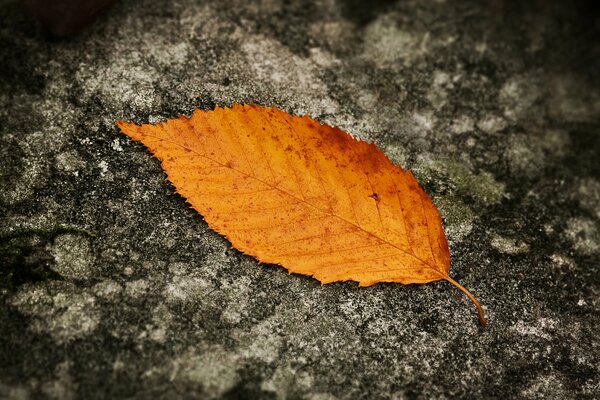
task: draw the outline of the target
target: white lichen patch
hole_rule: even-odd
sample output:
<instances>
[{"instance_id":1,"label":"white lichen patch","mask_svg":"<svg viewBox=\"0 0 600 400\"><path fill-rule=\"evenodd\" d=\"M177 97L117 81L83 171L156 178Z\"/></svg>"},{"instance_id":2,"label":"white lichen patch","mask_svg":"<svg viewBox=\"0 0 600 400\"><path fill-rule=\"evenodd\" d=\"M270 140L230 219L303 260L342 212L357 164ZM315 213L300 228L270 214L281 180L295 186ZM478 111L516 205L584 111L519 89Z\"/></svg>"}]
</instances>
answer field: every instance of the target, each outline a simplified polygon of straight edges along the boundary
<instances>
[{"instance_id":1,"label":"white lichen patch","mask_svg":"<svg viewBox=\"0 0 600 400\"><path fill-rule=\"evenodd\" d=\"M49 250L54 257L55 263L53 269L66 279L87 279L91 277L93 273L93 267L95 259L90 247L89 240L85 237L81 235L66 234L58 236L54 241L53 244L49 246Z\"/></svg>"},{"instance_id":2,"label":"white lichen patch","mask_svg":"<svg viewBox=\"0 0 600 400\"><path fill-rule=\"evenodd\" d=\"M173 315L169 309L165 304L160 304L152 310L152 324L149 328L149 332L148 337L155 342L164 343L170 331L170 327L173 317Z\"/></svg>"},{"instance_id":3,"label":"white lichen patch","mask_svg":"<svg viewBox=\"0 0 600 400\"><path fill-rule=\"evenodd\" d=\"M581 217L576 217L568 220L564 234L568 240L572 243L574 249L582 254L589 255L596 253L600 250L600 230L597 221Z\"/></svg>"},{"instance_id":4,"label":"white lichen patch","mask_svg":"<svg viewBox=\"0 0 600 400\"><path fill-rule=\"evenodd\" d=\"M146 280L142 279L137 279L139 280L134 280L126 283L126 286L124 292L127 296L134 298L139 298L143 296L149 291L150 285Z\"/></svg>"},{"instance_id":5,"label":"white lichen patch","mask_svg":"<svg viewBox=\"0 0 600 400\"><path fill-rule=\"evenodd\" d=\"M176 275L171 278L168 284L167 284L163 293L167 302L187 302L196 300L206 295L206 293L213 287L210 283L202 277L190 275Z\"/></svg>"},{"instance_id":6,"label":"white lichen patch","mask_svg":"<svg viewBox=\"0 0 600 400\"><path fill-rule=\"evenodd\" d=\"M82 98L89 98L95 97L102 101L103 105L114 113L119 113L125 107L132 107L137 112L149 112L155 109L159 105L161 100L156 90L165 69L172 73L186 69L192 51L189 41L183 40L177 35L173 36L165 35L161 29L141 30L138 20L127 18L127 22L119 26L106 49L106 58L103 63L95 63L84 57L77 67L75 78L83 91ZM177 26L178 31L190 29L190 19L182 19L183 26ZM195 18L194 23L210 20L205 18ZM102 122L110 123L115 122L107 119Z\"/></svg>"},{"instance_id":7,"label":"white lichen patch","mask_svg":"<svg viewBox=\"0 0 600 400\"><path fill-rule=\"evenodd\" d=\"M534 336L548 340L551 340L553 331L555 330L558 324L556 320L549 318L545 318L543 317L538 319L535 323L528 322L521 320L519 320L510 328L519 334L522 335Z\"/></svg>"},{"instance_id":8,"label":"white lichen patch","mask_svg":"<svg viewBox=\"0 0 600 400\"><path fill-rule=\"evenodd\" d=\"M179 68L183 68L188 58L190 51L190 44L184 41L176 42L170 42L158 37L155 33L145 35L145 43L144 50L147 50L146 55L149 55L152 61L161 66L173 69Z\"/></svg>"},{"instance_id":9,"label":"white lichen patch","mask_svg":"<svg viewBox=\"0 0 600 400\"><path fill-rule=\"evenodd\" d=\"M334 67L340 63L340 60L338 59L332 54L322 49L317 47L312 47L314 48L309 49L310 57L313 63L322 68L330 68Z\"/></svg>"},{"instance_id":10,"label":"white lichen patch","mask_svg":"<svg viewBox=\"0 0 600 400\"><path fill-rule=\"evenodd\" d=\"M313 40L323 44L329 48L335 49L341 51L350 51L353 47L352 34L354 27L350 21L344 20L334 20L324 19L313 22L310 27L309 33Z\"/></svg>"},{"instance_id":11,"label":"white lichen patch","mask_svg":"<svg viewBox=\"0 0 600 400\"><path fill-rule=\"evenodd\" d=\"M166 284L162 293L167 303L179 303L194 302L205 303L206 296L210 295L214 289L214 285L210 281L210 276L215 273L215 270L205 265L202 269L187 263L179 262L173 262L169 264L168 269L171 275ZM216 266L220 265L219 260L211 261Z\"/></svg>"},{"instance_id":12,"label":"white lichen patch","mask_svg":"<svg viewBox=\"0 0 600 400\"><path fill-rule=\"evenodd\" d=\"M500 116L491 114L483 117L477 122L477 127L482 131L488 134L496 133L506 128L507 124L506 120Z\"/></svg>"},{"instance_id":13,"label":"white lichen patch","mask_svg":"<svg viewBox=\"0 0 600 400\"><path fill-rule=\"evenodd\" d=\"M466 115L462 115L455 119L452 123L450 129L453 133L457 134L461 134L473 131L475 126L472 118Z\"/></svg>"},{"instance_id":14,"label":"white lichen patch","mask_svg":"<svg viewBox=\"0 0 600 400\"><path fill-rule=\"evenodd\" d=\"M600 220L600 183L598 180L591 178L587 178L579 181L572 197L577 200L582 207L594 215Z\"/></svg>"},{"instance_id":15,"label":"white lichen patch","mask_svg":"<svg viewBox=\"0 0 600 400\"><path fill-rule=\"evenodd\" d=\"M492 239L490 244L494 248L499 251L503 253L514 255L521 254L529 252L530 247L527 243L508 237L496 235Z\"/></svg>"},{"instance_id":16,"label":"white lichen patch","mask_svg":"<svg viewBox=\"0 0 600 400\"><path fill-rule=\"evenodd\" d=\"M86 167L86 162L78 155L76 151L72 150L68 150L58 154L55 159L57 160L55 164L59 170L75 174Z\"/></svg>"},{"instance_id":17,"label":"white lichen patch","mask_svg":"<svg viewBox=\"0 0 600 400\"><path fill-rule=\"evenodd\" d=\"M447 103L447 99L449 91L454 88L454 83L452 78L449 73L440 70L436 70L433 75L433 77L430 88L427 94L427 98L432 105L436 109L440 109Z\"/></svg>"},{"instance_id":18,"label":"white lichen patch","mask_svg":"<svg viewBox=\"0 0 600 400\"><path fill-rule=\"evenodd\" d=\"M95 295L102 298L106 300L113 300L123 291L123 287L115 281L111 280L105 280L98 283L93 287L93 291Z\"/></svg>"},{"instance_id":19,"label":"white lichen patch","mask_svg":"<svg viewBox=\"0 0 600 400\"><path fill-rule=\"evenodd\" d=\"M312 307L311 303L312 299L305 298L294 307L277 307L272 315L255 324L249 329L237 329L233 330L231 337L236 340L240 355L247 360L258 360L262 362L271 363L278 359L285 345L289 332L294 332L296 338L304 343L314 343L316 334L319 341L329 341L330 337L326 337L330 332L314 332L321 327L316 323L306 325L307 314ZM322 325L330 329L347 329L347 326L337 326L338 323L344 325L343 318L333 320L323 321ZM342 345L339 339L336 343L328 343L333 347ZM313 294L318 297L318 293Z\"/></svg>"},{"instance_id":20,"label":"white lichen patch","mask_svg":"<svg viewBox=\"0 0 600 400\"><path fill-rule=\"evenodd\" d=\"M364 110L374 110L377 106L377 98L375 94L371 92L367 91L359 91L358 97L356 100L357 105L361 107Z\"/></svg>"},{"instance_id":21,"label":"white lichen patch","mask_svg":"<svg viewBox=\"0 0 600 400\"><path fill-rule=\"evenodd\" d=\"M538 376L524 389L520 393L520 397L527 399L539 399L541 400L550 398L563 399L569 398L571 393L565 386L561 378L555 374L547 374Z\"/></svg>"},{"instance_id":22,"label":"white lichen patch","mask_svg":"<svg viewBox=\"0 0 600 400\"><path fill-rule=\"evenodd\" d=\"M224 322L232 324L238 323L248 315L248 304L250 299L252 283L248 276L240 276L227 282L223 282L222 291L229 296L226 307L221 314L221 318ZM248 270L255 270L255 265L247 265Z\"/></svg>"},{"instance_id":23,"label":"white lichen patch","mask_svg":"<svg viewBox=\"0 0 600 400\"><path fill-rule=\"evenodd\" d=\"M278 356L283 343L283 335L280 328L281 323L279 323L277 315L272 318L267 319L252 327L251 332L235 332L232 336L238 340L240 349L240 353L244 358L253 359L257 359L269 363L274 361Z\"/></svg>"},{"instance_id":24,"label":"white lichen patch","mask_svg":"<svg viewBox=\"0 0 600 400\"><path fill-rule=\"evenodd\" d=\"M12 384L4 383L0 380L0 398L4 399L17 400L28 400L33 399L30 388L25 385L21 383Z\"/></svg>"},{"instance_id":25,"label":"white lichen patch","mask_svg":"<svg viewBox=\"0 0 600 400\"><path fill-rule=\"evenodd\" d=\"M264 89L274 91L281 97L289 98L290 102L295 105L294 113L301 114L317 115L326 114L335 114L338 110L338 105L329 96L327 87L320 77L319 66L309 58L303 58L296 55L280 43L272 39L257 35L245 35L240 47L247 61L245 64L250 68L248 72L252 79L261 82Z\"/></svg>"},{"instance_id":26,"label":"white lichen patch","mask_svg":"<svg viewBox=\"0 0 600 400\"><path fill-rule=\"evenodd\" d=\"M52 380L45 382L41 385L41 390L49 399L64 400L68 400L77 398L77 390L78 386L74 381L69 370L72 368L72 362L66 361L58 364L55 368L54 372L55 378Z\"/></svg>"},{"instance_id":27,"label":"white lichen patch","mask_svg":"<svg viewBox=\"0 0 600 400\"><path fill-rule=\"evenodd\" d=\"M557 253L555 253L550 256L550 261L551 259L552 263L561 268L572 269L575 265L575 263L573 259L565 255Z\"/></svg>"},{"instance_id":28,"label":"white lichen patch","mask_svg":"<svg viewBox=\"0 0 600 400\"><path fill-rule=\"evenodd\" d=\"M542 172L545 162L545 155L542 146L541 140L527 134L514 134L509 136L508 141L508 145L506 149L505 154L510 166L511 172L533 176Z\"/></svg>"},{"instance_id":29,"label":"white lichen patch","mask_svg":"<svg viewBox=\"0 0 600 400\"><path fill-rule=\"evenodd\" d=\"M100 175L101 177L105 177L109 170L109 166L107 162L108 161L103 160L98 163L98 167L100 170Z\"/></svg>"},{"instance_id":30,"label":"white lichen patch","mask_svg":"<svg viewBox=\"0 0 600 400\"><path fill-rule=\"evenodd\" d=\"M23 168L19 177L18 184L11 188L10 187L5 190L0 191L0 195L8 204L17 203L27 198L32 196L35 189L43 186L47 181L45 178L49 172L49 163L45 162L43 158L37 159L25 159L23 163Z\"/></svg>"},{"instance_id":31,"label":"white lichen patch","mask_svg":"<svg viewBox=\"0 0 600 400\"><path fill-rule=\"evenodd\" d=\"M60 146L66 139L65 133L57 128L48 128L43 131L37 131L24 135L19 140L18 146L23 155L21 162L21 168L15 172L19 175L14 178L15 186L4 187L0 193L0 199L5 200L8 204L20 202L27 198L32 196L35 190L43 187L49 183L47 178L50 174L52 164L54 164L54 154L59 151ZM16 136L12 137L8 137L16 141Z\"/></svg>"},{"instance_id":32,"label":"white lichen patch","mask_svg":"<svg viewBox=\"0 0 600 400\"><path fill-rule=\"evenodd\" d=\"M427 52L427 46L430 36L426 33L418 33L410 32L399 29L393 15L391 14L381 16L366 26L363 45L363 58L368 61L373 62L380 68L395 68L405 65L409 65Z\"/></svg>"},{"instance_id":33,"label":"white lichen patch","mask_svg":"<svg viewBox=\"0 0 600 400\"><path fill-rule=\"evenodd\" d=\"M416 112L411 115L412 120L416 126L415 132L420 132L420 136L425 136L426 133L431 131L435 125L437 121L437 119L432 112L424 111Z\"/></svg>"},{"instance_id":34,"label":"white lichen patch","mask_svg":"<svg viewBox=\"0 0 600 400\"><path fill-rule=\"evenodd\" d=\"M121 140L118 138L114 138L111 143L111 148L115 151L122 152L123 150L121 143Z\"/></svg>"},{"instance_id":35,"label":"white lichen patch","mask_svg":"<svg viewBox=\"0 0 600 400\"><path fill-rule=\"evenodd\" d=\"M555 156L562 157L568 154L571 148L572 143L571 138L568 132L562 129L553 129L543 128L543 134L541 137L541 145L546 152Z\"/></svg>"},{"instance_id":36,"label":"white lichen patch","mask_svg":"<svg viewBox=\"0 0 600 400\"><path fill-rule=\"evenodd\" d=\"M182 11L179 19L180 29L183 35L188 39L199 39L208 43L219 40L220 36L220 30L229 26L228 22L220 18L210 6L199 1L198 3L190 4Z\"/></svg>"},{"instance_id":37,"label":"white lichen patch","mask_svg":"<svg viewBox=\"0 0 600 400\"><path fill-rule=\"evenodd\" d=\"M46 95L40 98L31 99L31 103L43 119L43 124L42 126L44 135L42 140L46 145L44 153L56 152L68 143L68 140L75 131L75 127L83 115L82 111L77 107L57 94L52 94L52 88L60 87L62 91L68 90L69 84L66 80L51 81L50 86L46 88L45 93Z\"/></svg>"},{"instance_id":38,"label":"white lichen patch","mask_svg":"<svg viewBox=\"0 0 600 400\"><path fill-rule=\"evenodd\" d=\"M278 367L270 378L265 380L261 384L261 388L263 391L275 393L276 397L279 399L291 398L307 392L311 389L314 381L313 377L305 371L298 371L288 365L285 365Z\"/></svg>"},{"instance_id":39,"label":"white lichen patch","mask_svg":"<svg viewBox=\"0 0 600 400\"><path fill-rule=\"evenodd\" d=\"M239 358L236 353L229 352L218 346L212 346L210 347L191 348L180 356L174 359L166 369L167 378L176 385L179 384L190 385L187 387L196 387L202 391L204 399L216 399L221 398L224 394L235 386L239 382L240 378L237 371L240 367Z\"/></svg>"},{"instance_id":40,"label":"white lichen patch","mask_svg":"<svg viewBox=\"0 0 600 400\"><path fill-rule=\"evenodd\" d=\"M320 392L315 392L317 393L308 393L305 397L306 400L338 400L338 397L334 396L333 394ZM395 399L394 399L392 400L397 400ZM399 397L398 400L400 399Z\"/></svg>"},{"instance_id":41,"label":"white lichen patch","mask_svg":"<svg viewBox=\"0 0 600 400\"><path fill-rule=\"evenodd\" d=\"M13 297L8 301L21 312L32 317L29 327L36 333L49 334L59 345L77 338L82 338L92 333L99 324L99 309L95 302L95 297L80 290L70 283L66 282L53 282L44 286L36 285L25 286Z\"/></svg>"},{"instance_id":42,"label":"white lichen patch","mask_svg":"<svg viewBox=\"0 0 600 400\"><path fill-rule=\"evenodd\" d=\"M138 112L148 112L154 109L159 103L159 98L155 90L155 83L160 79L160 74L156 69L152 69L142 66L138 50L122 48L114 51L110 56L110 61L99 65L82 63L76 74L76 78L80 83L86 97L99 96L105 105L110 105L114 112L127 106L132 107Z\"/></svg>"},{"instance_id":43,"label":"white lichen patch","mask_svg":"<svg viewBox=\"0 0 600 400\"><path fill-rule=\"evenodd\" d=\"M504 116L510 120L517 120L525 116L529 117L539 115L539 113L532 113L531 110L535 103L543 94L539 87L539 79L532 73L527 75L521 75L513 76L504 83L499 92L499 102L502 106L504 110Z\"/></svg>"}]
</instances>

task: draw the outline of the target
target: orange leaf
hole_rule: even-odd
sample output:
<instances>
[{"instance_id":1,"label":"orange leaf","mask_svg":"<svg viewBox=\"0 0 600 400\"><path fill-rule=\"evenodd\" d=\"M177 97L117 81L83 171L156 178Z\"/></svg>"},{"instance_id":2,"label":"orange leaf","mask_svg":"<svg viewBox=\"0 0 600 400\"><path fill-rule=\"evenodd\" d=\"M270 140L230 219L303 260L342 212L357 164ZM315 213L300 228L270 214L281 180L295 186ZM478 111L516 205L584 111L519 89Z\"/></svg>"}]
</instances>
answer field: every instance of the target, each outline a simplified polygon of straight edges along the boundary
<instances>
[{"instance_id":1,"label":"orange leaf","mask_svg":"<svg viewBox=\"0 0 600 400\"><path fill-rule=\"evenodd\" d=\"M224 236L239 250L263 262L283 265L289 272L312 276L322 283L353 280L365 287L380 282L425 283L443 279L449 281L469 297L477 307L481 324L485 322L480 304L465 288L449 277L450 255L438 212L411 173L393 165L375 145L357 140L339 129L323 125L308 117L293 116L277 109L235 104L231 109L218 107L213 111L196 110L189 119L184 116L154 125L137 125L124 122L117 123L122 132L145 145L159 160L175 188L205 219L210 227Z\"/></svg>"}]
</instances>

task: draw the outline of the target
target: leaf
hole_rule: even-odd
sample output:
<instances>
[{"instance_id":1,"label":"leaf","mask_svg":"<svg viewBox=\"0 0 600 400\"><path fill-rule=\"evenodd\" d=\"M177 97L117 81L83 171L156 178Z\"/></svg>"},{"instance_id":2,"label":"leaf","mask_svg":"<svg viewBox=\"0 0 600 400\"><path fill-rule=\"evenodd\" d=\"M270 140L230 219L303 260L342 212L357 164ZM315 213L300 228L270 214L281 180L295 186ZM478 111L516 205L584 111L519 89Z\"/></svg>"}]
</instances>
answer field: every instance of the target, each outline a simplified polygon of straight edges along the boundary
<instances>
[{"instance_id":1,"label":"leaf","mask_svg":"<svg viewBox=\"0 0 600 400\"><path fill-rule=\"evenodd\" d=\"M450 254L438 212L411 173L393 165L375 145L357 140L339 129L321 124L307 116L296 117L274 108L233 104L233 108L218 108L208 112L197 110L188 118L181 116L163 123L137 125L121 121L117 123L122 132L145 145L160 162L176 190L204 217L210 227L226 237L237 249L266 263L279 264L290 272L312 276L323 284L338 281L354 280L364 287L380 282L425 283L444 279L453 284L470 298L478 309L480 322L485 325L483 311L479 303L468 291L449 276Z\"/></svg>"}]
</instances>

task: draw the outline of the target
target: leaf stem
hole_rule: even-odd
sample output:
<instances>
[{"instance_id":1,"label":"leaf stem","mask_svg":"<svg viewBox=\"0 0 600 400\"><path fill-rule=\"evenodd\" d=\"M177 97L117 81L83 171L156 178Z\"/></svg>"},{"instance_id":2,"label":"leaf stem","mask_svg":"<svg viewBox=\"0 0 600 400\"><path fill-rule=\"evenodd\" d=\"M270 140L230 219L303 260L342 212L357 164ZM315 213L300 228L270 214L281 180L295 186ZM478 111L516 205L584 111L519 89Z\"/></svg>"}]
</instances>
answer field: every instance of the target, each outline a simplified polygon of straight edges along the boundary
<instances>
[{"instance_id":1,"label":"leaf stem","mask_svg":"<svg viewBox=\"0 0 600 400\"><path fill-rule=\"evenodd\" d=\"M473 302L476 307L478 313L479 321L482 326L486 326L487 323L484 316L484 312L479 302L468 290L453 279L446 274L443 278L452 284L456 287L462 292Z\"/></svg>"}]
</instances>

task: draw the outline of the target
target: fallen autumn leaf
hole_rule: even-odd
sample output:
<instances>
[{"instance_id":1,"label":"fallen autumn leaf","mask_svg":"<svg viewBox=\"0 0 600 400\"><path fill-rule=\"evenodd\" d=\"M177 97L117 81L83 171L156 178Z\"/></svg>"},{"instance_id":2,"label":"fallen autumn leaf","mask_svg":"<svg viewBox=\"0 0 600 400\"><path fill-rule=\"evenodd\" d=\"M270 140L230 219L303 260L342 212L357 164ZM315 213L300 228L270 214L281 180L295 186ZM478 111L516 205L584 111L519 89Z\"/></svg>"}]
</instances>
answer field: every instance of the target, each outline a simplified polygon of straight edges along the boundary
<instances>
[{"instance_id":1,"label":"fallen autumn leaf","mask_svg":"<svg viewBox=\"0 0 600 400\"><path fill-rule=\"evenodd\" d=\"M160 162L176 190L205 218L210 228L225 236L237 249L264 262L282 265L290 272L311 276L323 283L352 280L365 287L380 282L425 283L444 279L460 289L476 306L481 324L485 325L483 310L473 295L449 276L450 256L447 242L437 210L410 172L392 164L377 146L353 138L339 129L321 124L307 116L296 117L274 108L234 104L232 108L217 108L213 111L196 110L189 118L182 116L163 123L138 125L121 121L117 124L123 133L144 144Z\"/></svg>"}]
</instances>

